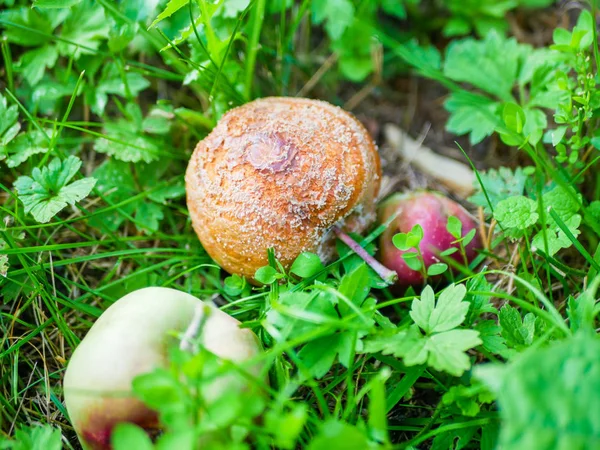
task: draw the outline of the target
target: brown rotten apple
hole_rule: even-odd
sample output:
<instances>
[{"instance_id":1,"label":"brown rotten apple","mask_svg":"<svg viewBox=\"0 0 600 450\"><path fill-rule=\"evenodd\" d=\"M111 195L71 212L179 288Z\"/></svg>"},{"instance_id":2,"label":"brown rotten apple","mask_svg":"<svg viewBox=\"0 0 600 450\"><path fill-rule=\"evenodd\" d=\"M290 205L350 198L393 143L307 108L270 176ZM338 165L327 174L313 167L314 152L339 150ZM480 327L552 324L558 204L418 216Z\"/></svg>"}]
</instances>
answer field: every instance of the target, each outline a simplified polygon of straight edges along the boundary
<instances>
[{"instance_id":1,"label":"brown rotten apple","mask_svg":"<svg viewBox=\"0 0 600 450\"><path fill-rule=\"evenodd\" d=\"M277 258L287 267L303 251L315 252L325 260L332 255L335 235L332 231L334 225L347 231L362 232L375 218L375 201L380 181L380 164L376 146L366 130L353 116L341 109L325 102L299 98L272 98L256 100L226 113L211 133L197 145L186 171L187 202L193 226L206 251L228 272L253 277L257 269L267 264L267 249L274 247Z\"/></svg>"},{"instance_id":2,"label":"brown rotten apple","mask_svg":"<svg viewBox=\"0 0 600 450\"><path fill-rule=\"evenodd\" d=\"M95 323L76 349L68 365L64 380L64 393L66 406L72 423L84 449L99 450L110 449L110 441L113 428L120 422L133 422L151 433L158 430L157 414L133 397L131 390L132 381L136 376L166 365L168 344L174 338L172 332L186 332L203 307L208 307L210 312L202 328L201 341L206 348L221 358L239 362L250 359L261 351L257 337L249 330L239 328L239 322L215 307L204 303L191 295L169 288L151 287L135 291L125 296L109 307ZM216 396L234 382L240 382L228 377L221 377L212 382L204 397ZM260 367L252 366L251 373L258 375Z\"/></svg>"}]
</instances>

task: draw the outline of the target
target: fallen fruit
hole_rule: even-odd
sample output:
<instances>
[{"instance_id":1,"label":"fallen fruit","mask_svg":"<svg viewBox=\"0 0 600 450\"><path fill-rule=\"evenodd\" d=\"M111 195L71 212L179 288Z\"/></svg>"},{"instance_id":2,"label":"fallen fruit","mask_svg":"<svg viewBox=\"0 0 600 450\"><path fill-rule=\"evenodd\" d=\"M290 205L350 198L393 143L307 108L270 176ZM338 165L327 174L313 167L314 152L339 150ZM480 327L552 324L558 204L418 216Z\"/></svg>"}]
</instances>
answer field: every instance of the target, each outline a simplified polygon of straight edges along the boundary
<instances>
[{"instance_id":1,"label":"fallen fruit","mask_svg":"<svg viewBox=\"0 0 600 450\"><path fill-rule=\"evenodd\" d=\"M346 231L360 233L375 219L375 199L380 185L380 162L376 147L363 125L349 113L325 102L299 98L272 97L254 101L226 113L211 133L197 145L186 171L187 202L194 229L208 254L228 272L253 278L257 269L267 264L267 250L272 247L276 256L285 267L289 267L298 255L305 251L316 253L325 261L333 255L335 238L334 225Z\"/></svg>"},{"instance_id":2,"label":"fallen fruit","mask_svg":"<svg viewBox=\"0 0 600 450\"><path fill-rule=\"evenodd\" d=\"M186 332L194 318L199 318L199 308L210 307L210 312L202 326L201 342L210 351L222 358L237 362L247 360L260 353L260 345L255 335L249 329L241 329L237 320L191 295L173 289L158 287L151 287L135 291L125 296L109 307L95 323L73 353L64 378L65 403L72 423L84 449L101 450L110 449L110 440L113 429L119 422L131 422L145 429L150 434L158 430L157 414L133 397L131 389L132 380L139 375L167 365L167 352L170 341L176 342L173 332ZM229 378L218 378L210 385L211 395L216 395L228 387ZM250 372L257 375L261 367L252 366Z\"/></svg>"},{"instance_id":3,"label":"fallen fruit","mask_svg":"<svg viewBox=\"0 0 600 450\"><path fill-rule=\"evenodd\" d=\"M464 208L457 203L440 194L431 192L418 192L405 194L395 194L382 203L379 209L379 219L382 223L395 214L398 215L380 237L379 258L384 265L396 271L398 275L397 284L404 286L422 284L425 278L424 273L428 268L434 264L442 262L441 252L451 253L453 248L458 249L447 256L462 264L470 262L476 255L475 249L479 247L479 237L477 233L464 247L464 256L460 250L460 244L456 242L457 238L447 230L448 218L452 215L459 220L460 236L464 237L471 231L476 229L476 224ZM423 235L417 245L419 252L414 248L399 249L394 243L394 236L398 233L409 234L415 225L420 225ZM421 270L413 270L407 262L413 258L417 258L420 251L420 258Z\"/></svg>"}]
</instances>

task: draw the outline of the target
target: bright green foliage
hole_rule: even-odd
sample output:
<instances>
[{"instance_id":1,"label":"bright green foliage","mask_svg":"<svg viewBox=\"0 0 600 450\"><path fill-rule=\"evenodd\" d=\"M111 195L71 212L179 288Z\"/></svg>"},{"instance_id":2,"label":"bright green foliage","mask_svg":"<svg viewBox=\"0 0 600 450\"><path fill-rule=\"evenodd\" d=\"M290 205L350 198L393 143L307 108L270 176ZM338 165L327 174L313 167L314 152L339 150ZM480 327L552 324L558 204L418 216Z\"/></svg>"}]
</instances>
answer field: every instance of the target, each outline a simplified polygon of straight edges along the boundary
<instances>
[{"instance_id":1,"label":"bright green foliage","mask_svg":"<svg viewBox=\"0 0 600 450\"><path fill-rule=\"evenodd\" d=\"M354 19L355 13L355 9L351 0L314 0L311 4L313 15L313 21L317 24L325 23L325 29L332 40L339 39Z\"/></svg>"},{"instance_id":2,"label":"bright green foliage","mask_svg":"<svg viewBox=\"0 0 600 450\"><path fill-rule=\"evenodd\" d=\"M368 439L365 432L347 424L332 420L323 423L320 434L313 440L307 450L361 450L370 448Z\"/></svg>"},{"instance_id":3,"label":"bright green foliage","mask_svg":"<svg viewBox=\"0 0 600 450\"><path fill-rule=\"evenodd\" d=\"M82 163L80 159L73 155L63 160L55 158L46 166L41 169L35 168L30 176L21 176L15 182L15 186L18 192L19 198L23 203L26 214L30 212L38 222L44 223L48 221L69 204L73 205L88 195L96 183L96 179L90 177L77 180L71 183L68 182L77 174Z\"/></svg>"},{"instance_id":4,"label":"bright green foliage","mask_svg":"<svg viewBox=\"0 0 600 450\"><path fill-rule=\"evenodd\" d=\"M513 196L499 202L496 207L494 213L494 217L502 228L512 237L520 237L524 231L536 223L539 217L537 210L537 203L529 198L520 196Z\"/></svg>"},{"instance_id":5,"label":"bright green foliage","mask_svg":"<svg viewBox=\"0 0 600 450\"><path fill-rule=\"evenodd\" d=\"M525 448L539 450L564 448L583 450L600 446L600 418L597 407L600 393L600 343L598 336L582 333L574 337L551 345L546 348L531 348L505 367L491 368L483 367L475 373L496 393L503 421L499 445L508 450Z\"/></svg>"},{"instance_id":6,"label":"bright green foliage","mask_svg":"<svg viewBox=\"0 0 600 450\"><path fill-rule=\"evenodd\" d=\"M8 145L17 135L21 128L20 124L17 120L19 115L18 112L17 105L8 106L7 100L4 96L0 95L0 161L6 158L8 154Z\"/></svg>"},{"instance_id":7,"label":"bright green foliage","mask_svg":"<svg viewBox=\"0 0 600 450\"><path fill-rule=\"evenodd\" d=\"M119 209L110 211L91 218L90 222L95 226L108 231L116 231L128 218L133 218L138 231L153 232L158 230L160 222L164 217L165 208L169 201L184 196L185 190L181 179L168 184L157 182L168 168L164 163L155 163L141 166L134 169L128 164L114 160L107 160L96 169L93 174L98 181L97 188L111 204L118 204L126 201ZM131 199L142 190L146 196L135 200Z\"/></svg>"},{"instance_id":8,"label":"bright green foliage","mask_svg":"<svg viewBox=\"0 0 600 450\"><path fill-rule=\"evenodd\" d=\"M551 4L554 0L447 0L444 4L452 16L446 23L443 29L444 36L457 36L469 34L473 28L479 36L484 36L493 30L505 32L508 30L508 24L505 17L508 12L518 7L535 8L541 8Z\"/></svg>"},{"instance_id":9,"label":"bright green foliage","mask_svg":"<svg viewBox=\"0 0 600 450\"><path fill-rule=\"evenodd\" d=\"M598 163L600 107L592 14L583 11L574 29L554 30L552 46L536 33L539 18L526 8L547 6L549 0L501 0L425 2L417 0L253 1L36 0L0 0L0 85L7 90L0 93L0 337L0 448L58 450L61 432L48 426L23 429L22 424L45 423L62 428L62 442L74 442L63 407L60 380L69 354L105 307L131 290L151 285L171 286L211 300L255 332L264 348L265 377L253 382L250 392L233 389L206 403L202 390L215 375L240 376L238 367L204 351L172 353L169 367L140 377L133 386L139 397L159 412L164 432L154 443L135 425L120 425L113 437L114 449L197 450L201 434L213 450L288 449L457 449L536 448L542 435L576 449L572 431L594 431L595 360L598 307L600 213ZM288 269L269 254L269 264L255 273L259 286L239 275L221 272L202 249L188 218L183 177L191 151L225 112L256 97L301 94L345 106L381 127L387 120L404 122L416 102L414 126L422 123L423 105L433 93L450 113L447 122L431 121L436 137L445 125L444 145L454 146L452 134L465 135L476 148L464 148L479 169L497 160L508 166L480 172L472 204L483 207L489 222L478 227L486 239L471 268L456 271L441 261L425 270L417 248L424 234L420 226L393 238L409 265L429 278L430 286L397 290L388 286L343 243L335 242L339 257L324 262L314 253L302 253ZM506 371L489 372L485 385L471 374L487 361L507 361ZM351 235L376 257L380 227L375 223L367 236ZM461 235L458 221L451 217L444 226L464 247L476 234ZM589 333L584 347L568 337L569 333ZM383 159L385 174L396 175L396 166ZM62 209L71 203L80 209L72 215ZM522 36L510 37L510 32L524 26ZM518 26L508 28L507 11ZM431 79L423 83L413 80L416 74ZM412 75L400 59L416 70Z\"/></svg>"},{"instance_id":10,"label":"bright green foliage","mask_svg":"<svg viewBox=\"0 0 600 450\"><path fill-rule=\"evenodd\" d=\"M61 433L59 429L46 425L45 426L35 425L36 426L18 428L15 432L15 441L10 441L0 442L0 448L14 450L62 450Z\"/></svg>"},{"instance_id":11,"label":"bright green foliage","mask_svg":"<svg viewBox=\"0 0 600 450\"><path fill-rule=\"evenodd\" d=\"M478 331L457 329L463 322L471 304L464 300L466 292L465 285L452 285L443 290L436 303L433 290L429 286L424 289L420 299L415 299L412 304L410 315L415 324L406 329L398 331L394 336L383 335L371 340L367 340L365 350L369 352L379 351L401 357L407 366L418 365L426 363L435 369L459 376L470 367L470 360L464 352L482 343ZM424 337L420 329L424 332Z\"/></svg>"},{"instance_id":12,"label":"bright green foliage","mask_svg":"<svg viewBox=\"0 0 600 450\"><path fill-rule=\"evenodd\" d=\"M296 259L293 263L290 269L290 272L302 278L307 278L316 275L324 269L324 267L319 256L313 253L303 252Z\"/></svg>"},{"instance_id":13,"label":"bright green foliage","mask_svg":"<svg viewBox=\"0 0 600 450\"><path fill-rule=\"evenodd\" d=\"M424 59L406 55L405 59L426 76L436 79L442 78L454 82L467 83L477 91L468 92L454 83L450 85L452 93L445 102L445 107L451 114L446 126L448 130L456 134L469 134L471 144L476 144L496 131L508 145L521 145L527 142L534 145L540 141L547 124L545 115L541 108L555 109L566 95L554 82L555 74L561 63L561 56L546 49L534 49L530 46L518 43L515 38L505 38L495 32L489 32L482 41L470 38L452 42L448 47L442 64L438 65L439 56ZM522 93L528 90L529 96L514 98L514 91ZM430 48L419 52L437 53ZM415 51L407 49L411 54Z\"/></svg>"},{"instance_id":14,"label":"bright green foliage","mask_svg":"<svg viewBox=\"0 0 600 450\"><path fill-rule=\"evenodd\" d=\"M493 210L499 202L510 197L519 196L523 194L527 180L527 175L524 169L520 167L516 168L514 171L506 167L501 167L497 169L490 169L484 173L480 173L481 181L481 185L477 179L474 184L477 192L468 199L477 206L482 206L487 214L491 214Z\"/></svg>"}]
</instances>

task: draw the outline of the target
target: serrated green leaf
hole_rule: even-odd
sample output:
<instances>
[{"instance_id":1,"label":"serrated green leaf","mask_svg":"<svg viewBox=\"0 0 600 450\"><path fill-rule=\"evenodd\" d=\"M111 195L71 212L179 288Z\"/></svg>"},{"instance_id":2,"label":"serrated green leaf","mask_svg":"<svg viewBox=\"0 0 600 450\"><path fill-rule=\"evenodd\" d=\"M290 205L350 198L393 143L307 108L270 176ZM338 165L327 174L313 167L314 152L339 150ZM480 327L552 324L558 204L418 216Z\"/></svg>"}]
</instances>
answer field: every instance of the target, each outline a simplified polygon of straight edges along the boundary
<instances>
[{"instance_id":1,"label":"serrated green leaf","mask_svg":"<svg viewBox=\"0 0 600 450\"><path fill-rule=\"evenodd\" d=\"M523 194L527 180L527 176L521 166L512 171L509 167L501 167L497 169L491 169L480 174L480 176L483 187L479 184L479 180L475 181L476 193L468 199L476 205L484 207L485 214L491 214L491 209L496 207L499 202L510 197L519 196ZM491 208L486 197L483 192L484 188L491 203Z\"/></svg>"},{"instance_id":2,"label":"serrated green leaf","mask_svg":"<svg viewBox=\"0 0 600 450\"><path fill-rule=\"evenodd\" d=\"M519 349L531 345L535 335L535 327L536 317L531 313L526 314L522 319L520 312L515 308L507 304L499 310L499 324L502 329L501 334L506 340L508 346Z\"/></svg>"},{"instance_id":3,"label":"serrated green leaf","mask_svg":"<svg viewBox=\"0 0 600 450\"><path fill-rule=\"evenodd\" d=\"M60 36L63 40L57 42L56 46L60 54L78 59L82 55L87 54L91 54L100 47L102 41L107 39L109 32L109 22L104 13L104 8L99 4L88 0L84 0L71 9L69 14L62 26Z\"/></svg>"},{"instance_id":4,"label":"serrated green leaf","mask_svg":"<svg viewBox=\"0 0 600 450\"><path fill-rule=\"evenodd\" d=\"M157 17L152 23L149 28L155 27L158 23L165 19L169 17L189 3L189 0L170 0L167 4L165 8Z\"/></svg>"},{"instance_id":5,"label":"serrated green leaf","mask_svg":"<svg viewBox=\"0 0 600 450\"><path fill-rule=\"evenodd\" d=\"M479 336L482 341L482 345L488 352L505 357L508 355L507 348L504 337L501 334L502 328L493 320L485 320L476 324L474 329L479 332Z\"/></svg>"},{"instance_id":6,"label":"serrated green leaf","mask_svg":"<svg viewBox=\"0 0 600 450\"><path fill-rule=\"evenodd\" d=\"M508 234L513 237L517 237L521 236L523 231L536 224L539 216L537 212L537 203L529 198L522 196L513 196L499 202L494 211L494 217L503 229L507 230Z\"/></svg>"},{"instance_id":7,"label":"serrated green leaf","mask_svg":"<svg viewBox=\"0 0 600 450\"><path fill-rule=\"evenodd\" d=\"M416 323L427 333L437 333L450 330L460 325L465 319L470 303L463 301L466 294L466 289L464 285L450 285L442 291L436 303L433 290L429 285L423 290L420 299L415 299L412 304L410 315Z\"/></svg>"},{"instance_id":8,"label":"serrated green leaf","mask_svg":"<svg viewBox=\"0 0 600 450\"><path fill-rule=\"evenodd\" d=\"M544 207L548 208L551 207L563 221L568 221L581 209L581 194L579 194L572 188L565 188L561 186L557 186L550 191L543 194ZM555 221L549 216L547 218L549 226L557 226Z\"/></svg>"},{"instance_id":9,"label":"serrated green leaf","mask_svg":"<svg viewBox=\"0 0 600 450\"><path fill-rule=\"evenodd\" d=\"M444 106L451 114L446 125L447 130L458 135L469 134L469 142L473 145L479 143L485 138L493 134L501 120L497 112L498 104L484 97L471 95L467 96L459 92L450 95Z\"/></svg>"},{"instance_id":10,"label":"serrated green leaf","mask_svg":"<svg viewBox=\"0 0 600 450\"><path fill-rule=\"evenodd\" d=\"M568 248L572 246L572 242L568 237L563 230L558 227L547 227L545 231L548 247L547 249L544 238L544 231L540 230L534 237L531 243L532 251L539 249L550 256L554 256L559 251L564 248ZM580 232L579 227L581 223L581 216L576 214L564 222L564 223L574 237L579 236Z\"/></svg>"},{"instance_id":11,"label":"serrated green leaf","mask_svg":"<svg viewBox=\"0 0 600 450\"><path fill-rule=\"evenodd\" d=\"M597 406L600 402L600 341L595 334L583 334L543 347L533 347L516 357L514 362L491 373L486 366L477 367L475 374L496 392L502 420L499 447L505 450L535 449L540 450L567 449L590 449L600 447L600 417Z\"/></svg>"},{"instance_id":12,"label":"serrated green leaf","mask_svg":"<svg viewBox=\"0 0 600 450\"><path fill-rule=\"evenodd\" d=\"M325 22L325 29L332 40L336 40L340 38L344 32L354 19L355 14L355 10L354 6L350 0L312 0L311 5L312 15L314 23L319 24Z\"/></svg>"},{"instance_id":13,"label":"serrated green leaf","mask_svg":"<svg viewBox=\"0 0 600 450\"><path fill-rule=\"evenodd\" d=\"M474 330L452 330L432 335L428 338L426 348L429 353L427 363L436 370L443 371L455 376L459 376L470 368L470 361L468 355L464 352L483 343L479 337L479 332Z\"/></svg>"},{"instance_id":14,"label":"serrated green leaf","mask_svg":"<svg viewBox=\"0 0 600 450\"><path fill-rule=\"evenodd\" d=\"M18 192L19 199L23 202L25 213L31 213L36 220L41 223L47 222L68 204L73 205L88 195L96 183L95 178L86 178L67 184L78 171L81 165L81 160L73 155L62 161L58 158L53 159L48 166L41 168L34 168L31 177L21 176L15 182L15 186Z\"/></svg>"},{"instance_id":15,"label":"serrated green leaf","mask_svg":"<svg viewBox=\"0 0 600 450\"><path fill-rule=\"evenodd\" d=\"M9 442L11 445L7 449L18 450L62 450L61 435L61 430L47 425L35 425L30 427L24 427L18 428L15 432L15 441Z\"/></svg>"},{"instance_id":16,"label":"serrated green leaf","mask_svg":"<svg viewBox=\"0 0 600 450\"><path fill-rule=\"evenodd\" d=\"M521 61L525 60L530 55L532 50L530 46L519 44L514 38L508 39L502 38L497 32L489 32L483 40L467 39L452 42L449 46L446 55L444 66L444 75L456 81L467 82L484 91L494 95L501 100L512 101L511 91L518 78ZM477 64L472 64L472 61L477 61Z\"/></svg>"},{"instance_id":17,"label":"serrated green leaf","mask_svg":"<svg viewBox=\"0 0 600 450\"><path fill-rule=\"evenodd\" d=\"M164 217L163 208L156 203L144 202L139 205L135 214L135 218L138 223L135 224L138 230L151 234L158 231L160 222Z\"/></svg>"},{"instance_id":18,"label":"serrated green leaf","mask_svg":"<svg viewBox=\"0 0 600 450\"><path fill-rule=\"evenodd\" d=\"M24 77L28 82L32 86L38 83L42 78L46 69L54 66L58 57L58 52L54 46L48 45L27 52L22 55L19 65Z\"/></svg>"}]
</instances>

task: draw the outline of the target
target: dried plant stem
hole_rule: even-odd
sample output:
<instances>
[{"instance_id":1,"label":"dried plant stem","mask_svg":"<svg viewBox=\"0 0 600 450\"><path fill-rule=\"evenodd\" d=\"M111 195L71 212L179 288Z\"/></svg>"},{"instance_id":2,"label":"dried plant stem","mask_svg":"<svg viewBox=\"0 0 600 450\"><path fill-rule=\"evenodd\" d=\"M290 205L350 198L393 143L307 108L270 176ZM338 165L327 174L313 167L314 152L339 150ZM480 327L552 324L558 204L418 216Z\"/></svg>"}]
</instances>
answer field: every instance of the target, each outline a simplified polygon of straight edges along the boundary
<instances>
[{"instance_id":1,"label":"dried plant stem","mask_svg":"<svg viewBox=\"0 0 600 450\"><path fill-rule=\"evenodd\" d=\"M398 276L396 272L387 268L378 261L372 256L351 237L338 227L335 227L334 231L339 239L347 245L353 251L365 261L381 278L389 284L395 283L398 278Z\"/></svg>"}]
</instances>

